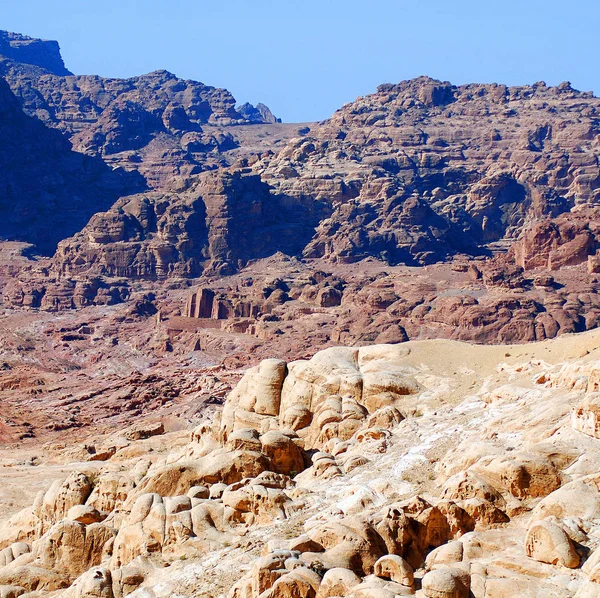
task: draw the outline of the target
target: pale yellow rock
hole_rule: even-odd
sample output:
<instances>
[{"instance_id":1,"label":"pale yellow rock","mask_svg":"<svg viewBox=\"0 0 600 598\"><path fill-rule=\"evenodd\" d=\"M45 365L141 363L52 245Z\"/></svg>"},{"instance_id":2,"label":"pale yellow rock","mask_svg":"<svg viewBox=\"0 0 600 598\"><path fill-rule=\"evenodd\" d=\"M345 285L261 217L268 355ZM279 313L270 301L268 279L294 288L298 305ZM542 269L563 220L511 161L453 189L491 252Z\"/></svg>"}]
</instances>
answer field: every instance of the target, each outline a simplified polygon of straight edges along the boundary
<instances>
[{"instance_id":1,"label":"pale yellow rock","mask_svg":"<svg viewBox=\"0 0 600 598\"><path fill-rule=\"evenodd\" d=\"M32 545L32 554L43 568L52 571L59 571L74 578L80 575L91 567L99 564L105 559L114 539L115 531L102 523L94 523L87 525L74 521L64 520L55 525Z\"/></svg>"},{"instance_id":2,"label":"pale yellow rock","mask_svg":"<svg viewBox=\"0 0 600 598\"><path fill-rule=\"evenodd\" d=\"M205 486L193 486L188 490L187 495L192 499L207 499L210 497L210 493L209 489Z\"/></svg>"},{"instance_id":3,"label":"pale yellow rock","mask_svg":"<svg viewBox=\"0 0 600 598\"><path fill-rule=\"evenodd\" d=\"M452 541L435 549L428 554L426 560L426 567L429 569L433 569L441 565L445 565L449 564L458 563L463 560L464 552L464 547L462 542L458 541Z\"/></svg>"},{"instance_id":4,"label":"pale yellow rock","mask_svg":"<svg viewBox=\"0 0 600 598\"><path fill-rule=\"evenodd\" d=\"M230 451L221 448L210 455L194 461L180 462L166 465L147 475L136 488L135 495L147 493L156 493L162 496L175 496L185 494L192 486L221 483L230 484L236 482L246 477L254 477L264 471L269 469L269 462L266 456L258 452L242 451Z\"/></svg>"},{"instance_id":5,"label":"pale yellow rock","mask_svg":"<svg viewBox=\"0 0 600 598\"><path fill-rule=\"evenodd\" d=\"M469 598L470 588L470 575L463 570L455 568L446 567L433 570L425 574L422 580L422 587L423 595L427 598Z\"/></svg>"},{"instance_id":6,"label":"pale yellow rock","mask_svg":"<svg viewBox=\"0 0 600 598\"><path fill-rule=\"evenodd\" d=\"M380 578L373 575L369 575L364 577L360 585L356 586L347 594L348 598L395 598L399 596L407 596L414 595L413 588L402 585L396 582Z\"/></svg>"},{"instance_id":7,"label":"pale yellow rock","mask_svg":"<svg viewBox=\"0 0 600 598\"><path fill-rule=\"evenodd\" d=\"M286 550L279 550L260 558L255 562L249 575L251 580L252 595L258 596L267 590L269 590L273 587L277 580L289 572L285 568L285 563L287 559L297 557L299 553Z\"/></svg>"},{"instance_id":8,"label":"pale yellow rock","mask_svg":"<svg viewBox=\"0 0 600 598\"><path fill-rule=\"evenodd\" d=\"M134 481L130 476L124 473L108 472L104 472L99 476L89 497L86 502L87 505L102 512L111 512L117 507L123 504L134 487Z\"/></svg>"},{"instance_id":9,"label":"pale yellow rock","mask_svg":"<svg viewBox=\"0 0 600 598\"><path fill-rule=\"evenodd\" d=\"M47 569L31 563L25 565L11 566L0 569L0 586L19 586L24 588L28 592L36 591L41 592L49 592L64 588L69 582L65 580L65 576L60 571Z\"/></svg>"},{"instance_id":10,"label":"pale yellow rock","mask_svg":"<svg viewBox=\"0 0 600 598\"><path fill-rule=\"evenodd\" d=\"M476 498L472 498L467 500L457 502L457 504L469 514L475 521L477 525L486 526L509 522L509 517L501 510L485 499Z\"/></svg>"},{"instance_id":11,"label":"pale yellow rock","mask_svg":"<svg viewBox=\"0 0 600 598\"><path fill-rule=\"evenodd\" d=\"M571 540L564 530L550 520L544 520L533 523L529 528L525 542L525 551L528 556L538 561L555 565L559 564L569 568L575 568L579 566L580 558L575 549Z\"/></svg>"},{"instance_id":12,"label":"pale yellow rock","mask_svg":"<svg viewBox=\"0 0 600 598\"><path fill-rule=\"evenodd\" d=\"M320 576L315 572L305 567L298 567L278 578L272 586L272 598L315 598L321 581Z\"/></svg>"},{"instance_id":13,"label":"pale yellow rock","mask_svg":"<svg viewBox=\"0 0 600 598\"><path fill-rule=\"evenodd\" d=\"M228 436L226 445L231 451L240 450L260 451L262 447L260 440L260 435L257 430L250 428L243 428L235 430Z\"/></svg>"},{"instance_id":14,"label":"pale yellow rock","mask_svg":"<svg viewBox=\"0 0 600 598\"><path fill-rule=\"evenodd\" d=\"M465 500L475 498L482 499L502 508L506 503L500 492L474 471L467 470L458 473L452 476L445 482L442 492L442 497L453 500Z\"/></svg>"},{"instance_id":15,"label":"pale yellow rock","mask_svg":"<svg viewBox=\"0 0 600 598\"><path fill-rule=\"evenodd\" d=\"M439 341L398 346L330 349L307 361L288 364L279 391L270 364L250 372L255 386L270 389L265 403L257 391L247 404L241 392L232 396L245 407L227 404L222 423L217 414L192 432L171 433L137 444L142 460L123 454L107 463L86 464L89 474L75 474L40 493L33 506L4 521L0 531L0 583L21 587L35 598L60 589L67 598L121 598L138 588L141 596L188 594L245 598L311 596L315 598L393 598L397 596L460 597L470 588L474 598L552 597L591 596L600 578L600 556L594 551L580 569L575 543L593 552L600 534L600 477L595 473L600 455L597 439L572 429L568 414L582 399L573 389L584 389L596 355L563 366L531 358L534 347L471 347ZM424 575L422 590L412 587L411 567ZM524 557L525 536L532 557ZM546 382L536 383L542 368ZM553 342L539 349L551 353Z\"/></svg>"},{"instance_id":16,"label":"pale yellow rock","mask_svg":"<svg viewBox=\"0 0 600 598\"><path fill-rule=\"evenodd\" d=\"M72 506L84 504L90 495L92 490L92 486L86 475L77 472L73 472L62 482L58 480L54 482L46 492L38 496L34 505L34 512L40 521L40 531L43 533L48 529L56 522L66 517Z\"/></svg>"},{"instance_id":17,"label":"pale yellow rock","mask_svg":"<svg viewBox=\"0 0 600 598\"><path fill-rule=\"evenodd\" d=\"M94 567L82 575L62 594L63 598L114 598L112 583L112 578L110 570L105 567Z\"/></svg>"},{"instance_id":18,"label":"pale yellow rock","mask_svg":"<svg viewBox=\"0 0 600 598\"><path fill-rule=\"evenodd\" d=\"M166 510L161 496L155 493L148 493L139 497L134 504L130 513L119 530L114 542L113 552L111 560L111 568L117 568L126 565L138 556L160 551L165 542L166 536Z\"/></svg>"},{"instance_id":19,"label":"pale yellow rock","mask_svg":"<svg viewBox=\"0 0 600 598\"><path fill-rule=\"evenodd\" d=\"M542 520L549 516L553 516L562 519L569 517L579 517L584 520L593 519L600 517L600 475L594 474L570 482L545 497L534 509L532 515L532 521Z\"/></svg>"},{"instance_id":20,"label":"pale yellow rock","mask_svg":"<svg viewBox=\"0 0 600 598\"><path fill-rule=\"evenodd\" d=\"M376 561L374 568L374 575L381 578L390 580L404 586L411 587L414 585L414 573L412 567L401 557L397 555L385 555Z\"/></svg>"},{"instance_id":21,"label":"pale yellow rock","mask_svg":"<svg viewBox=\"0 0 600 598\"><path fill-rule=\"evenodd\" d=\"M600 584L592 581L588 581L583 584L579 589L575 595L574 593L574 598L597 598L600 594Z\"/></svg>"},{"instance_id":22,"label":"pale yellow rock","mask_svg":"<svg viewBox=\"0 0 600 598\"><path fill-rule=\"evenodd\" d=\"M310 538L326 550L320 558L328 567L340 567L350 569L359 574L365 575L373 572L376 561L387 552L385 542L369 522L359 516L351 516L345 518L342 522L328 523L309 531Z\"/></svg>"},{"instance_id":23,"label":"pale yellow rock","mask_svg":"<svg viewBox=\"0 0 600 598\"><path fill-rule=\"evenodd\" d=\"M112 589L114 598L123 598L139 587L144 581L146 576L151 572L153 568L150 562L140 557L128 565L120 568L111 570Z\"/></svg>"},{"instance_id":24,"label":"pale yellow rock","mask_svg":"<svg viewBox=\"0 0 600 598\"><path fill-rule=\"evenodd\" d=\"M342 568L334 568L327 571L324 576L318 589L316 598L330 598L348 595L353 588L361 583L361 578L356 575L353 571Z\"/></svg>"},{"instance_id":25,"label":"pale yellow rock","mask_svg":"<svg viewBox=\"0 0 600 598\"><path fill-rule=\"evenodd\" d=\"M260 442L262 446L262 451L270 460L272 470L278 473L289 475L295 475L304 470L304 458L301 449L294 443L292 439L280 432L276 431L270 431L260 437Z\"/></svg>"},{"instance_id":26,"label":"pale yellow rock","mask_svg":"<svg viewBox=\"0 0 600 598\"><path fill-rule=\"evenodd\" d=\"M248 370L238 385L230 395L222 413L222 431L224 439L237 428L250 427L266 431L269 427L269 423L261 423L266 419L275 417L279 414L280 406L282 385L288 368L283 360L267 359L257 366ZM255 423L256 425L245 426L243 422L248 423Z\"/></svg>"},{"instance_id":27,"label":"pale yellow rock","mask_svg":"<svg viewBox=\"0 0 600 598\"><path fill-rule=\"evenodd\" d=\"M21 542L17 542L12 544L6 548L0 551L0 567L6 566L22 555L30 552L30 547L27 543Z\"/></svg>"},{"instance_id":28,"label":"pale yellow rock","mask_svg":"<svg viewBox=\"0 0 600 598\"><path fill-rule=\"evenodd\" d=\"M0 598L17 598L25 593L26 593L26 589L21 586L7 585L0 585Z\"/></svg>"},{"instance_id":29,"label":"pale yellow rock","mask_svg":"<svg viewBox=\"0 0 600 598\"><path fill-rule=\"evenodd\" d=\"M492 486L506 491L516 498L533 498L546 496L561 486L562 482L560 474L549 460L537 455L520 452L516 452L500 457L484 458L472 466L471 470L480 475L485 479L489 480Z\"/></svg>"},{"instance_id":30,"label":"pale yellow rock","mask_svg":"<svg viewBox=\"0 0 600 598\"><path fill-rule=\"evenodd\" d=\"M392 405L400 398L418 392L418 385L402 361L405 351L392 344L372 351L363 349L364 356L359 359L359 350L347 348L333 348L320 352L310 360L291 363L287 365L276 360L269 360L248 371L225 405L222 420L222 435L225 439L235 430L250 426L264 433L274 426L270 418L278 416L279 426L301 432L311 446L321 446L334 435L340 434L345 438L350 438L367 414ZM396 421L402 417L396 411L379 414L382 422Z\"/></svg>"},{"instance_id":31,"label":"pale yellow rock","mask_svg":"<svg viewBox=\"0 0 600 598\"><path fill-rule=\"evenodd\" d=\"M583 400L572 412L572 425L574 429L595 438L600 438L600 393L596 392L586 394Z\"/></svg>"}]
</instances>

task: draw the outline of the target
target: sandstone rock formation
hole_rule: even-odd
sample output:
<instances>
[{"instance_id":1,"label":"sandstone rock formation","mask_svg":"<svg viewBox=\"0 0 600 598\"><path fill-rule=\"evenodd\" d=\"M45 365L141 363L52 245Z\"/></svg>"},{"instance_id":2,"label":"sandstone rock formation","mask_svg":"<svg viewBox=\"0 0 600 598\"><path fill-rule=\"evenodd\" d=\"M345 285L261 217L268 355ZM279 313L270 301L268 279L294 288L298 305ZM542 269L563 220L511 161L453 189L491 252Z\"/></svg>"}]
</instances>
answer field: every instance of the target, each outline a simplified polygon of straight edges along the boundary
<instances>
[{"instance_id":1,"label":"sandstone rock formation","mask_svg":"<svg viewBox=\"0 0 600 598\"><path fill-rule=\"evenodd\" d=\"M223 324L227 333L248 334L262 341L288 337L280 313L296 307L302 311L326 308L327 332L318 340L321 323L307 318L311 344L385 342L435 336L499 343L538 340L597 327L597 192L597 98L569 87L480 85L457 86L425 78L380 87L377 92L343 107L325 122L300 129L279 125L265 107L236 106L231 94L160 71L126 80L56 74L44 60L21 59L9 48L51 48L34 40L25 41L9 36L2 71L27 113L64 132L77 150L101 157L112 166L132 171L152 190L134 195L114 177L104 205L86 201L80 220L60 210L49 219L54 235L46 250L62 239L54 259L40 266L9 266L22 274L8 286L3 299L7 306L60 310L127 301L131 281L170 279L181 287L181 278L204 276L201 285L219 296L213 313L200 318L234 321ZM297 292L307 281L305 269L292 263L283 283L266 297L235 282L229 289L216 279L280 252L308 261L309 269L328 275L309 281L313 289ZM416 267L455 259L445 270L423 271L423 285L399 284L394 274L343 279L342 265L376 258L382 264ZM23 215L12 224L10 238L39 242L43 231L28 235ZM64 213L70 227L55 226ZM190 305L186 315L198 317L199 311ZM48 168L62 171L62 161Z\"/></svg>"},{"instance_id":2,"label":"sandstone rock formation","mask_svg":"<svg viewBox=\"0 0 600 598\"><path fill-rule=\"evenodd\" d=\"M595 438L572 427L571 416L583 392L596 393L598 367L597 331L546 343L503 348L434 341L352 348L330 348L305 361L268 360L247 371L218 413L188 433L165 432L160 424L134 427L136 451L116 453L84 472L76 470L40 492L33 505L5 520L0 538L0 580L3 592L62 592L67 596L124 596L139 588L153 596L160 587L178 595L257 597L262 595L319 597L414 596L508 596L516 595L589 596L599 589L597 568L600 495L596 464L600 453Z\"/></svg>"},{"instance_id":3,"label":"sandstone rock formation","mask_svg":"<svg viewBox=\"0 0 600 598\"><path fill-rule=\"evenodd\" d=\"M315 236L298 240L298 246L285 248L269 243L269 251L286 250L309 257L350 263L373 255L391 264L421 265L441 261L455 254L489 255L490 244L517 239L520 233L541 218L550 218L569 211L577 204L594 203L599 173L595 148L597 99L564 85L551 89L542 84L518 88L476 85L458 87L422 78L392 86L381 86L378 92L341 109L328 121L310 131L310 136L292 140L279 154L253 157L252 171L263 180L268 195L285 198L284 205L291 205L297 214L282 221L281 228L297 227L299 215L310 229L318 224ZM529 242L536 244L536 234L554 250L551 263L538 256L536 264L554 268L584 261L594 250L593 233L561 232L556 242L548 230L539 230ZM577 124L572 122L571 108L584 101L588 109ZM431 88L446 90L442 104L427 100ZM516 251L516 262L530 264L524 240ZM570 159L576 148L584 157ZM241 262L250 257L241 247ZM548 174L542 180L537 173L542 170ZM216 235L228 242L221 229ZM485 124L479 124L483 115L488 116Z\"/></svg>"},{"instance_id":4,"label":"sandstone rock formation","mask_svg":"<svg viewBox=\"0 0 600 598\"><path fill-rule=\"evenodd\" d=\"M569 86L454 85L425 78L380 87L376 93L345 106L325 122L304 127L281 124L265 106L236 105L230 93L160 71L124 80L69 75L54 44L5 33L0 34L0 105L3 185L0 261L0 471L0 596L124 597L205 596L212 598L339 597L594 596L600 593L600 504L598 398L600 383L598 272L598 99ZM466 345L464 340L506 347Z\"/></svg>"}]
</instances>

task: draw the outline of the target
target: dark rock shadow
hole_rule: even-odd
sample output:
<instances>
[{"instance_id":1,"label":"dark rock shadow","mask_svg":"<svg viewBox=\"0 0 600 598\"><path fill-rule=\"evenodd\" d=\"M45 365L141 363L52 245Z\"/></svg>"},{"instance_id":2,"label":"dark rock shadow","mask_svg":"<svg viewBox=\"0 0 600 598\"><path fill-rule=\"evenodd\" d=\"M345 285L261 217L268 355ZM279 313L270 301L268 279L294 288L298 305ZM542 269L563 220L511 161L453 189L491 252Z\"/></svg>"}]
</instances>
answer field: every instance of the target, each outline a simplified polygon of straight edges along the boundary
<instances>
[{"instance_id":1,"label":"dark rock shadow","mask_svg":"<svg viewBox=\"0 0 600 598\"><path fill-rule=\"evenodd\" d=\"M0 239L33 243L38 253L51 256L60 241L82 229L96 212L107 210L119 197L144 190L147 186L144 179L138 172L126 172L120 169L114 170L100 158L74 152L69 141L58 131L49 128L37 119L26 115L5 80L0 79Z\"/></svg>"}]
</instances>

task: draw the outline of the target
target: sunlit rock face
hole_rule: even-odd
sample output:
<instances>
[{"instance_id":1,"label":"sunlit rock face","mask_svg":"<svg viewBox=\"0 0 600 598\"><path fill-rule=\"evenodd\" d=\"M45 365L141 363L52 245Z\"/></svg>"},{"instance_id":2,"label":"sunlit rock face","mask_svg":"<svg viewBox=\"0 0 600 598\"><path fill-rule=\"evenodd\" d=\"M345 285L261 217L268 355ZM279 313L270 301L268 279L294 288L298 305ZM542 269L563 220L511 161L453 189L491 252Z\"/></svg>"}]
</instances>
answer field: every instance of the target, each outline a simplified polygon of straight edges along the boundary
<instances>
[{"instance_id":1,"label":"sunlit rock face","mask_svg":"<svg viewBox=\"0 0 600 598\"><path fill-rule=\"evenodd\" d=\"M68 596L123 596L136 591L153 594L166 588L179 595L240 596L440 596L485 596L490 587L498 595L532 591L559 596L591 596L598 590L597 543L600 486L596 467L600 451L590 423L600 367L597 332L538 344L504 347L483 347L446 341L430 341L356 348L336 347L318 353L310 359L291 362L271 358L248 370L224 402L190 432L151 420L120 430L106 430L95 443L113 450L87 452L87 462L69 463L65 451L53 454L73 471L40 491L32 504L5 520L0 537L0 581L7 591L63 592ZM55 467L44 455L37 466L42 471Z\"/></svg>"}]
</instances>

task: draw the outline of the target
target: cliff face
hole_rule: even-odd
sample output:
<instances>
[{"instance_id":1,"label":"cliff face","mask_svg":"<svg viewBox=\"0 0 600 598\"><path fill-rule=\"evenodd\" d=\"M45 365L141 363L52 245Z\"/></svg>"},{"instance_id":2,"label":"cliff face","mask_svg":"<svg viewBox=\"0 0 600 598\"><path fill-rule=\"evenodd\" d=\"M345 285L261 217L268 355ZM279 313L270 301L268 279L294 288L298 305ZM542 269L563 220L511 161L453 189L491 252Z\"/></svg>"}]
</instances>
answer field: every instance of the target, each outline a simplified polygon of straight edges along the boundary
<instances>
[{"instance_id":1,"label":"cliff face","mask_svg":"<svg viewBox=\"0 0 600 598\"><path fill-rule=\"evenodd\" d=\"M0 36L0 72L4 78L1 90L3 132L0 144L3 161L2 177L6 180L2 206L8 217L2 225L5 238L34 243L41 253L52 253L58 243L82 229L94 214L104 212L115 205L115 213L107 218L117 219L123 205L132 204L127 198L116 204L117 199L148 187L164 193L155 218L159 223L185 218L181 213L191 213L191 223L202 217L204 206L197 214L194 207L184 207L187 195L180 201L177 194L188 191L198 184L194 177L203 170L219 168L224 152L237 148L240 143L228 132L233 124L246 124L251 121L236 110L234 97L226 90L214 88L195 81L184 81L163 70L130 79L106 79L95 76L73 76L64 66L57 44L1 31ZM199 228L194 225L195 249L169 253L165 268L155 264L155 250L144 247L143 258L129 249L123 266L105 267L106 273L124 272L128 276L164 274L195 275L199 270L197 266L174 266L171 261L190 261L190 250L197 261L204 247L196 237L202 237L204 224ZM267 108L247 106L254 122L262 123L261 114L271 121L276 120ZM141 231L136 241L148 240L159 230L149 230L138 222ZM118 235L107 235L104 243L131 241ZM93 229L107 220L99 215L89 224ZM95 267L99 257L91 250L89 266ZM155 196L150 194L141 204L153 204ZM97 181L102 200L88 199L96 194ZM119 248L110 247L110 254L119 254ZM164 234L171 240L175 232ZM181 238L176 244L186 246Z\"/></svg>"},{"instance_id":2,"label":"cliff face","mask_svg":"<svg viewBox=\"0 0 600 598\"><path fill-rule=\"evenodd\" d=\"M36 116L48 124L71 134L82 132L96 124L108 108L128 102L141 107L161 120L170 128L184 130L198 129L194 125L208 122L225 124L242 123L244 118L235 110L235 99L227 90L214 88L195 81L185 81L166 71L159 71L128 79L113 79L94 76L58 76L51 74L41 75L37 72L22 68L21 63L5 63L4 76L15 93L21 100L24 109L28 114Z\"/></svg>"},{"instance_id":3,"label":"cliff face","mask_svg":"<svg viewBox=\"0 0 600 598\"><path fill-rule=\"evenodd\" d=\"M540 219L557 216L580 204L593 204L600 199L599 138L600 100L564 84L548 88L544 83L512 88L500 85L453 85L424 77L394 85L381 85L376 93L356 100L277 151L267 151L260 139L252 143L234 125L277 120L264 105L237 107L229 91L179 79L164 70L125 80L85 76L64 76L11 59L3 60L3 74L27 113L68 135L76 151L104 158L109 164L139 173L151 189L168 195L166 215L178 211L179 196L187 196L210 179L224 198L225 214L209 218L210 206L202 199L185 209L203 224L193 229L193 260L184 252L168 251L167 266L157 268L162 275L196 275L206 268L223 272L237 269L251 259L284 249L305 257L348 263L373 256L391 264L423 265L443 261L458 253L486 256L498 245L505 246ZM66 255L78 262L77 270L96 269L98 256L86 245L87 231L73 241L65 240L58 258L57 270L68 271ZM149 245L153 232L135 240L145 249L116 270L157 274ZM261 181L253 199L229 183L232 165L243 188L253 188L252 176ZM256 237L260 251L241 234L249 214L253 230L264 232ZM270 240L274 212L279 212L278 238ZM127 219L118 204L110 214L111 220ZM43 42L27 41L33 51ZM214 169L212 179L199 173ZM118 255L120 245L106 249ZM143 254L151 262L139 266ZM43 64L43 53L33 63ZM97 218L89 227L99 227Z\"/></svg>"},{"instance_id":4,"label":"cliff face","mask_svg":"<svg viewBox=\"0 0 600 598\"><path fill-rule=\"evenodd\" d=\"M58 42L51 40L42 40L33 38L23 35L6 31L0 31L0 55L14 61L28 65L35 66L55 75L64 76L73 74L65 67L60 51Z\"/></svg>"},{"instance_id":5,"label":"cliff face","mask_svg":"<svg viewBox=\"0 0 600 598\"><path fill-rule=\"evenodd\" d=\"M69 142L57 131L50 129L38 120L23 113L16 98L4 81L0 80L0 217L0 235L3 239L24 241L35 244L38 251L52 253L59 241L75 233L86 224L92 215L111 206L123 193L144 189L144 182L138 175L112 169L100 159L72 151Z\"/></svg>"},{"instance_id":6,"label":"cliff face","mask_svg":"<svg viewBox=\"0 0 600 598\"><path fill-rule=\"evenodd\" d=\"M64 67L58 43L34 39L6 32L0 32L0 74L6 79L26 113L65 133L72 139L75 149L89 153L112 154L127 150L141 149L155 134L168 132L178 138L187 132L201 132L200 124L208 124L224 126L248 123L273 123L278 121L264 104L259 104L255 107L247 103L236 109L235 100L229 91L189 80L183 80L164 70L126 79L105 78L93 75L75 76ZM122 137L121 143L113 144L110 136L116 132Z\"/></svg>"},{"instance_id":7,"label":"cliff face","mask_svg":"<svg viewBox=\"0 0 600 598\"><path fill-rule=\"evenodd\" d=\"M293 196L326 194L331 200L331 216L321 224L303 255L351 262L369 256L380 257L389 263L428 264L458 252L485 254L491 244L517 238L523 229L542 217L553 217L581 203L595 203L600 199L599 140L600 99L575 91L567 83L552 89L543 84L514 88L497 85L468 85L459 87L426 78L380 87L378 92L343 107L328 121L311 131L310 136L292 143L267 165L262 176L283 192Z\"/></svg>"},{"instance_id":8,"label":"cliff face","mask_svg":"<svg viewBox=\"0 0 600 598\"><path fill-rule=\"evenodd\" d=\"M312 129L309 134L292 140L277 154L265 153L252 159L252 167L239 170L241 177L260 177L260 196L271 200L240 200L234 187L225 182L230 175L219 169L212 178L222 189L227 215L206 222L209 231L204 250L197 253L199 260L214 271L229 272L257 256L284 250L303 257L339 262L353 262L373 256L389 264L424 265L446 260L457 254L487 256L498 246L508 246L539 219L555 217L583 204L595 204L600 198L599 142L600 100L564 85L551 89L542 84L518 88L490 85L470 85L459 87L423 78L393 86L383 86L375 93L342 108L328 121ZM250 218L254 231L264 231L254 238L262 249L247 241L238 224ZM272 211L280 212L279 238L269 243ZM75 250L67 252L85 268L87 258L77 259ZM595 252L595 241L589 241L586 252ZM200 201L199 219L208 205ZM295 239L293 243L282 242L282 236Z\"/></svg>"},{"instance_id":9,"label":"cliff face","mask_svg":"<svg viewBox=\"0 0 600 598\"><path fill-rule=\"evenodd\" d=\"M310 237L317 219L305 213L300 201L291 206L270 192L270 188L257 176L234 169L203 173L189 190L179 194L171 194L152 192L122 198L109 211L96 214L82 232L60 243L53 261L54 269L59 277L70 277L74 275L98 275L134 278L197 277L205 271L221 274L231 274L250 260L265 257L279 251L291 254L299 252Z\"/></svg>"},{"instance_id":10,"label":"cliff face","mask_svg":"<svg viewBox=\"0 0 600 598\"><path fill-rule=\"evenodd\" d=\"M327 121L301 128L278 123L265 106L236 105L230 93L160 71L125 80L54 75L40 67L5 58L2 71L27 113L7 119L6 127L39 127L41 135L8 132L6 146L6 178L25 171L32 175L7 184L5 237L35 243L47 253L59 248L46 267L49 278L35 279L5 295L5 302L17 297L17 306L74 306L82 302L68 297L80 279L107 277L98 288L122 289L127 280L230 276L254 261L281 253L308 262L307 268L346 280L347 285L325 287L320 273L310 293L299 291L306 275L288 264L281 274L288 282L270 298L258 284L251 300L270 321L239 325L261 339L274 339L290 309L301 319L315 307L328 313L326 324L307 317L302 334L326 330L321 336L347 343L436 336L491 342L538 340L598 326L598 234L596 205L600 199L600 100L563 84L551 88L542 83L520 87L475 84L458 86L424 77L386 86L341 108ZM440 264L439 270L419 270L422 282L406 284L401 271L342 273L343 265L374 259L389 269ZM58 130L52 139L64 150L61 160L34 145L50 137L48 126ZM57 194L56 176L67 180L65 200L47 204L40 193ZM232 282L232 293L216 288L233 307L250 289ZM32 137L34 150L21 159L22 140ZM85 175L63 161L63 154L86 166ZM137 188L125 179L123 171L142 182ZM104 182L75 188L90 177ZM66 137L80 153L68 152ZM281 313L262 303L268 298ZM95 194L106 184L111 191ZM97 198L78 203L77 197Z\"/></svg>"}]
</instances>

